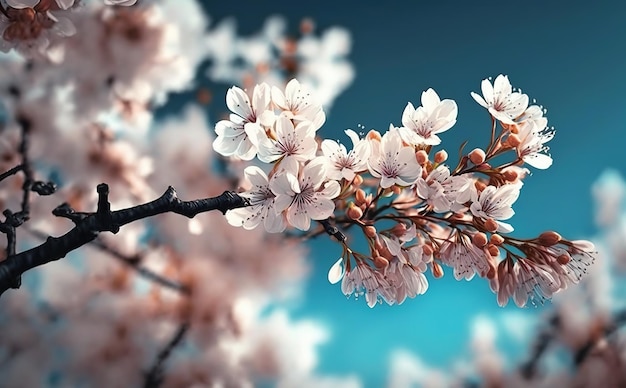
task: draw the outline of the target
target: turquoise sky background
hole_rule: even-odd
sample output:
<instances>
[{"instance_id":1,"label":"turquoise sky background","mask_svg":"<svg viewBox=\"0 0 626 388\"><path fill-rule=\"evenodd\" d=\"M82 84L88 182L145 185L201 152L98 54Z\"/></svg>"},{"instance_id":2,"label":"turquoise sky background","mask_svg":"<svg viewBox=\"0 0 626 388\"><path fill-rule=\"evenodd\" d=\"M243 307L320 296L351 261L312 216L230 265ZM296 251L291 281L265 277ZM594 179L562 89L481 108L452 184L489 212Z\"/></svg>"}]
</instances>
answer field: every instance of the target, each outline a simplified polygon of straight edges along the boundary
<instances>
[{"instance_id":1,"label":"turquoise sky background","mask_svg":"<svg viewBox=\"0 0 626 388\"><path fill-rule=\"evenodd\" d=\"M511 82L548 109L549 124L557 128L557 136L549 143L555 164L546 171L533 169L515 206L516 215L511 220L519 237L531 237L552 228L570 239L589 238L594 234L590 188L601 172L610 167L626 175L626 120L626 2L546 2L462 1L308 2L240 0L236 2L207 2L206 8L214 24L228 16L236 17L239 34L246 35L259 30L267 16L278 14L286 16L293 30L303 17L313 17L319 31L336 24L350 30L353 40L351 60L356 70L355 82L336 101L321 134L331 138L343 137L342 130L362 124L369 128L385 130L391 121L398 124L407 101L418 104L422 90L433 87L441 97L455 99L459 107L458 123L441 137L452 164L456 164L458 146L468 138L468 147L485 145L489 139L489 116L470 96L470 91L479 91L482 78L507 73ZM323 237L311 245L312 272L303 300L293 309L295 316L318 319L326 325L334 336L321 350L320 373L355 373L369 386L381 386L387 377L390 350L401 348L411 350L431 365L449 365L466 351L470 320L479 313L494 316L502 311L485 281L456 282L449 271L442 280L432 281L427 293L400 306L368 308L364 301L346 300L339 287L328 284L325 273L341 252L339 245ZM536 315L541 309L530 308L521 312Z\"/></svg>"}]
</instances>

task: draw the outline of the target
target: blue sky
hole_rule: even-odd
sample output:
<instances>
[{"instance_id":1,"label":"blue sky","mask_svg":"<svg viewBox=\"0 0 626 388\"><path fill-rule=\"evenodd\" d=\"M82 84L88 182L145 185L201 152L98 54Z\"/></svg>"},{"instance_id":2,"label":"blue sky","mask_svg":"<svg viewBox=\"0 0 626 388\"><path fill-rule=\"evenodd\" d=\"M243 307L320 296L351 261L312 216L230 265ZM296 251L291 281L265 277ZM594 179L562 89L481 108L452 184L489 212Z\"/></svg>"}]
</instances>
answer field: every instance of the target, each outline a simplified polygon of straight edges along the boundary
<instances>
[{"instance_id":1,"label":"blue sky","mask_svg":"<svg viewBox=\"0 0 626 388\"><path fill-rule=\"evenodd\" d=\"M320 134L335 139L346 129L362 124L367 128L386 129L391 121L398 124L407 101L418 103L422 91L432 86L441 97L455 99L459 107L458 123L441 137L452 163L456 163L457 148L465 139L470 141L468 147L485 145L489 139L489 120L487 112L471 99L469 91L480 91L481 79L502 73L508 75L512 83L547 108L549 124L557 128L556 138L549 143L555 164L546 171L534 170L514 207L516 214L511 220L519 237L531 237L551 228L572 239L588 237L594 234L590 186L606 168L614 168L626 176L626 164L623 159L626 142L624 114L626 110L626 2L504 2L500 1L376 2L306 2L274 1L265 3L242 0L237 2L207 2L206 8L214 23L230 15L237 19L240 34L245 35L259 30L267 16L278 14L286 16L293 29L303 17L313 17L319 30L336 25L349 29L353 39L351 60L356 70L356 78L351 87L337 99ZM452 362L466 350L470 320L479 313L493 316L516 307L499 308L485 281L456 282L449 272L442 280L432 281L427 293L400 306L368 308L364 301L346 300L339 287L328 284L325 273L341 252L339 246L324 238L311 245L312 273L303 299L293 312L298 316L317 319L327 325L334 338L321 349L320 371L327 373L356 373L369 387L382 384L387 375L389 352L400 347L413 351L430 364L443 366ZM522 313L535 314L540 311L531 308Z\"/></svg>"}]
</instances>

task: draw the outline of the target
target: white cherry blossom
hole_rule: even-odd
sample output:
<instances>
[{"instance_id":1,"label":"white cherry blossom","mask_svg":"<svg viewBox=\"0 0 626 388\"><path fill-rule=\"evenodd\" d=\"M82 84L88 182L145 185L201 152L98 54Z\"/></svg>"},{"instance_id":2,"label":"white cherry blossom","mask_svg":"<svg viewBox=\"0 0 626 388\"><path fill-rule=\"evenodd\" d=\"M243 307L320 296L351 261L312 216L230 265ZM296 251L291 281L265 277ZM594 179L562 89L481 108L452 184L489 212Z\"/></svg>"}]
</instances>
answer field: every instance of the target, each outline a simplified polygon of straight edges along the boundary
<instances>
[{"instance_id":1,"label":"white cherry blossom","mask_svg":"<svg viewBox=\"0 0 626 388\"><path fill-rule=\"evenodd\" d=\"M228 107L232 113L228 120L222 120L217 123L215 129L217 136L213 144L214 150L224 156L235 156L245 160L250 160L255 157L258 149L256 143L260 137L264 135L264 127L271 126L275 120L274 113L269 110L271 99L269 86L264 83L254 87L252 104L244 91L236 86L231 87L227 92L226 101Z\"/></svg>"},{"instance_id":2,"label":"white cherry blossom","mask_svg":"<svg viewBox=\"0 0 626 388\"><path fill-rule=\"evenodd\" d=\"M448 238L441 244L440 251L440 258L442 262L454 269L454 276L456 280L464 279L471 280L477 272L483 277L489 269L487 258L488 253L475 245L467 235L456 230L453 230Z\"/></svg>"},{"instance_id":3,"label":"white cherry blossom","mask_svg":"<svg viewBox=\"0 0 626 388\"><path fill-rule=\"evenodd\" d=\"M540 107L533 105L528 108L521 117L523 119L518 126L518 136L521 142L516 148L519 157L525 162L534 167L540 169L546 169L550 167L552 163L552 157L547 153L550 148L544 145L554 137L555 133L554 129L547 127L547 120L543 115Z\"/></svg>"},{"instance_id":4,"label":"white cherry blossom","mask_svg":"<svg viewBox=\"0 0 626 388\"><path fill-rule=\"evenodd\" d=\"M340 193L340 186L337 181L331 180L326 182L326 162L324 157L317 157L309 162L300 171L287 169L281 170L270 183L271 191L276 194L275 207L278 212L286 211L286 217L289 224L301 230L305 231L309 229L311 220L322 220L331 216L335 208L333 200Z\"/></svg>"},{"instance_id":5,"label":"white cherry blossom","mask_svg":"<svg viewBox=\"0 0 626 388\"><path fill-rule=\"evenodd\" d=\"M519 92L513 92L512 87L507 76L501 74L496 77L493 86L488 79L484 79L481 84L482 97L475 92L471 92L471 95L477 103L486 108L494 118L506 124L515 124L514 120L524 112L528 106L529 99L527 95Z\"/></svg>"},{"instance_id":6,"label":"white cherry blossom","mask_svg":"<svg viewBox=\"0 0 626 388\"><path fill-rule=\"evenodd\" d=\"M344 295L349 296L354 293L358 296L364 294L368 305L371 308L377 304L379 295L389 304L392 304L395 299L394 291L392 287L382 274L366 264L358 262L356 266L349 271L343 276L342 285L342 291Z\"/></svg>"},{"instance_id":7,"label":"white cherry blossom","mask_svg":"<svg viewBox=\"0 0 626 388\"><path fill-rule=\"evenodd\" d=\"M417 162L413 147L404 146L397 129L390 125L390 129L382 137L380 143L376 141L369 142L374 147L373 156L368 161L368 167L371 174L375 177L381 179L380 184L381 188L388 188L394 185L405 186L410 186L421 176L422 168Z\"/></svg>"},{"instance_id":8,"label":"white cherry blossom","mask_svg":"<svg viewBox=\"0 0 626 388\"><path fill-rule=\"evenodd\" d=\"M345 146L338 142L327 139L322 141L321 148L323 153L327 158L327 174L330 179L341 180L342 178L348 181L352 181L357 173L367 170L367 161L370 155L369 141L360 138L353 130L346 130L345 132L350 138L353 144L353 148L348 152Z\"/></svg>"},{"instance_id":9,"label":"white cherry blossom","mask_svg":"<svg viewBox=\"0 0 626 388\"><path fill-rule=\"evenodd\" d=\"M466 207L464 204L470 200L472 191L476 191L472 180L467 175L455 176L451 176L449 168L444 165L440 165L436 169L432 170L426 178L419 178L416 184L416 191L418 196L426 201L431 206L435 212L440 213L451 211L457 212Z\"/></svg>"},{"instance_id":10,"label":"white cherry blossom","mask_svg":"<svg viewBox=\"0 0 626 388\"><path fill-rule=\"evenodd\" d=\"M272 87L271 93L272 101L291 118L298 121L310 121L316 124L316 131L325 122L325 115L321 105L316 100L309 88L303 85L296 79L292 79L287 83L284 94L277 86Z\"/></svg>"},{"instance_id":11,"label":"white cherry blossom","mask_svg":"<svg viewBox=\"0 0 626 388\"><path fill-rule=\"evenodd\" d=\"M300 122L295 126L291 119L286 115L282 114L276 119L275 128L276 139L270 139L262 133L258 143L258 157L262 162L271 163L283 157L281 164L305 162L314 158L317 150L317 143L315 139L315 130L310 121L304 121Z\"/></svg>"},{"instance_id":12,"label":"white cherry blossom","mask_svg":"<svg viewBox=\"0 0 626 388\"><path fill-rule=\"evenodd\" d=\"M425 293L428 289L429 284L424 274L417 268L405 262L404 263L399 260L392 260L386 271L386 277L392 289L395 293L394 302L401 305L407 297L412 298Z\"/></svg>"},{"instance_id":13,"label":"white cherry blossom","mask_svg":"<svg viewBox=\"0 0 626 388\"><path fill-rule=\"evenodd\" d=\"M281 232L285 229L285 223L282 215L276 211L274 206L275 200L275 195L270 189L267 175L258 167L254 166L249 166L244 171L245 177L252 184L252 188L248 191L238 194L250 201L251 206L231 210L226 213L226 218L231 225L237 226L241 226L245 229L253 229L262 224L268 232L274 233Z\"/></svg>"},{"instance_id":14,"label":"white cherry blossom","mask_svg":"<svg viewBox=\"0 0 626 388\"><path fill-rule=\"evenodd\" d=\"M135 4L136 4L137 0L104 0L104 4L107 5L127 6L131 6Z\"/></svg>"},{"instance_id":15,"label":"white cherry blossom","mask_svg":"<svg viewBox=\"0 0 626 388\"><path fill-rule=\"evenodd\" d=\"M512 206L519 196L520 192L521 184L506 184L500 187L488 186L481 192L477 199L475 193L470 206L470 211L474 216L484 220L490 218L496 220L499 226L498 232L508 233L514 230L511 225L498 221L499 220L505 220L511 218L514 214Z\"/></svg>"},{"instance_id":16,"label":"white cherry blossom","mask_svg":"<svg viewBox=\"0 0 626 388\"><path fill-rule=\"evenodd\" d=\"M411 102L408 103L402 115L402 121L403 127L399 128L400 135L406 143L414 145L424 144L429 145L437 145L441 143L441 139L436 135L451 128L456 122L458 109L455 101L448 99L442 101L434 90L431 88L421 94L422 106L415 108Z\"/></svg>"}]
</instances>

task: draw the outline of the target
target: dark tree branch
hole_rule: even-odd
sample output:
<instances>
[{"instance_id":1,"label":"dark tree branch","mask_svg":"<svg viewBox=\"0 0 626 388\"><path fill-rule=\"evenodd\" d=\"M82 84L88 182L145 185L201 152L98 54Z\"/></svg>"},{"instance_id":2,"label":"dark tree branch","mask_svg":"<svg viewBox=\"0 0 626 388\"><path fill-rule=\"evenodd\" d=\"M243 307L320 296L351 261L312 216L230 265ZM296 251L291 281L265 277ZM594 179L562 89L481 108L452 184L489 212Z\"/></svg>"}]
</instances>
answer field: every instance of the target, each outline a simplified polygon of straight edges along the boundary
<instances>
[{"instance_id":1,"label":"dark tree branch","mask_svg":"<svg viewBox=\"0 0 626 388\"><path fill-rule=\"evenodd\" d=\"M182 341L185 334L189 328L189 323L182 323L168 344L158 354L151 368L145 375L144 388L156 388L162 385L164 375L164 365L174 348Z\"/></svg>"},{"instance_id":2,"label":"dark tree branch","mask_svg":"<svg viewBox=\"0 0 626 388\"><path fill-rule=\"evenodd\" d=\"M323 220L319 221L322 226L323 226L326 233L331 236L335 237L339 242L344 243L347 239L346 235L335 226L331 224L330 219L325 219L327 220Z\"/></svg>"},{"instance_id":3,"label":"dark tree branch","mask_svg":"<svg viewBox=\"0 0 626 388\"><path fill-rule=\"evenodd\" d=\"M23 170L23 166L24 165L20 164L1 174L0 175L0 181L1 181L9 177L10 176L14 175Z\"/></svg>"},{"instance_id":4,"label":"dark tree branch","mask_svg":"<svg viewBox=\"0 0 626 388\"><path fill-rule=\"evenodd\" d=\"M162 196L155 200L141 205L116 211L107 211L106 198L108 191L108 186L103 184L98 186L99 200L98 211L76 222L75 227L60 237L48 237L45 242L38 246L23 252L9 256L4 261L0 262L0 295L10 288L14 288L13 280L28 270L64 257L70 252L94 240L100 232L107 231L116 232L121 226L162 213L170 212L183 215L190 218L202 212L217 210L224 213L228 210L243 207L250 206L250 201L231 191L226 191L217 197L201 199L190 201L181 201L176 195L174 188L170 186Z\"/></svg>"}]
</instances>

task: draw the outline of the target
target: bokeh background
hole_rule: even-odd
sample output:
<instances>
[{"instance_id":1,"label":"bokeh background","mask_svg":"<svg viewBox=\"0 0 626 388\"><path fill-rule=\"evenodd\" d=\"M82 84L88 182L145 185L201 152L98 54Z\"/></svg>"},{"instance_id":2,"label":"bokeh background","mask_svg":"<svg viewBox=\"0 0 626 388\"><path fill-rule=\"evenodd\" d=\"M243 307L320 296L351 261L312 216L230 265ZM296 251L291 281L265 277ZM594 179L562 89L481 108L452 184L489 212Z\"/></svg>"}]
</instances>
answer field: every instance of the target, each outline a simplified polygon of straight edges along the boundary
<instances>
[{"instance_id":1,"label":"bokeh background","mask_svg":"<svg viewBox=\"0 0 626 388\"><path fill-rule=\"evenodd\" d=\"M591 238L595 233L591 187L605 169L612 168L626 175L626 164L623 159L626 142L626 93L626 2L566 2L441 1L437 2L340 2L326 1L304 2L276 1L265 3L244 0L236 2L204 2L213 24L233 16L237 20L237 31L244 36L260 29L266 17L276 14L284 15L294 29L302 18L313 18L318 30L341 25L351 32L352 40L351 60L356 70L354 83L336 100L320 133L325 137L347 140L342 130L360 125L385 131L391 121L399 126L403 108L409 100L418 105L421 92L431 87L443 98L455 99L459 107L458 123L441 136L443 147L449 152L451 164L456 164L459 144L469 139L468 149L487 144L489 137L489 116L470 96L470 91L480 92L481 79L506 73L513 84L548 109L549 124L557 129L556 137L549 143L554 162L547 171L533 169L514 208L516 214L511 220L518 237L533 237L546 230L556 230L569 239ZM467 356L470 333L477 317L488 316L509 334L498 337L497 344L515 359L524 358L528 343L521 330L533 330L523 323L541 314L545 308L499 308L486 282L480 279L458 282L448 273L440 280L431 279L429 292L399 306L379 305L371 309L361 300L345 300L338 287L327 283L326 272L340 254L340 247L323 236L310 243L312 272L301 298L289 307L295 316L313 318L325 326L332 337L320 348L319 370L324 373L355 374L369 386L383 386L398 351L409 351L427 364L445 369Z\"/></svg>"},{"instance_id":2,"label":"bokeh background","mask_svg":"<svg viewBox=\"0 0 626 388\"><path fill-rule=\"evenodd\" d=\"M234 41L253 43L276 14L287 22L287 32L297 38L304 19L316 38L338 26L344 30L326 43L350 44L338 49L345 66L329 67L323 79L346 82L347 88L338 87L319 136L348 142L344 129L385 131L391 122L399 126L403 110L409 101L418 106L423 90L433 87L441 98L455 99L460 109L456 126L440 135L451 165L456 165L459 146L467 140L466 151L489 144L490 115L469 96L471 91L480 92L481 80L501 74L547 109L548 125L556 127L556 137L548 143L554 163L547 171L532 169L514 206L514 236L531 238L546 230L555 230L570 240L599 237L592 188L604 176L604 198L622 198L626 192L624 155L626 147L626 2L609 1L529 2L477 1L270 1L159 0L157 6L165 9L163 24L171 23L182 36L173 52L189 62L151 63L144 68L140 54L132 56L128 48L150 46L151 34L127 34L123 19L110 37L119 63L97 63L98 50L77 44L50 77L62 90L67 79L79 75L77 85L87 86L67 98L79 109L38 109L58 102L41 96L25 102L11 96L14 74L18 85L34 81L12 54L0 58L0 102L8 102L0 116L17 133L11 107L16 106L39 126L39 169L53 179L54 168L45 165L47 157L70 172L59 180L62 197L72 177L77 180L85 209L92 209L93 180L109 182L122 200L115 208L143 201L125 196L134 183L150 199L164 186L174 184L185 196L219 193L239 180L217 179L213 173L240 172L243 166L222 161L210 150L210 131L227 110L224 96L229 86L246 84L237 76L221 78L211 71L234 50ZM378 305L370 309L363 299L345 298L339 285L328 284L327 271L341 253L341 246L323 234L305 244L309 273L280 296L271 282L293 275L296 280L306 266L296 245L260 239L261 234L228 227L219 214L199 218L205 234L186 233L187 221L176 217L155 219L155 230L138 228L109 239L135 253L156 229L172 247L171 268L160 264L160 251L144 258L150 268L198 285L194 308L211 314L195 316L189 340L169 359L169 371L182 381L196 370L218 380L224 375L254 379L254 385L292 387L411 387L432 381L432 374L471 376L477 341L495 345L507 370L514 370L529 356L531 345L554 305L519 308L512 303L501 309L485 280L455 281L450 270L438 281L428 274L430 286L427 293L396 306ZM128 280L120 290L101 289L78 271L83 266L97 274L114 266L86 248L75 256L26 273L22 290L0 300L0 370L0 387L5 372L14 386L28 380L62 387L65 376L87 374L82 386L114 386L109 381L136 381L176 327L163 319L165 329L144 330L145 316L157 327L161 317L141 314L155 306ZM121 160L131 176L111 176L106 159L82 169L88 142L101 144L85 135L93 120L83 105L114 115L101 120L114 131L111 161ZM114 359L90 361L82 352L107 347L108 342L135 344L144 341L147 346L135 355L123 348ZM124 76L110 82L129 87L130 95L120 114L108 88L107 71ZM247 305L241 315L252 322L238 334L238 303L247 296L254 304L258 292L262 313ZM69 296L91 287L96 290L93 314ZM89 19L75 17L78 33L70 42L93 39ZM45 306L57 308L69 321L51 331ZM626 211L614 245L626 264ZM262 242L267 249L256 257L229 257L238 245L255 253ZM85 360L85 368L55 370L57 361L67 356L73 362ZM153 160L157 173L138 174L142 154ZM41 216L59 203L54 197L32 211ZM169 314L178 308L164 293L158 301ZM130 326L127 338L112 331L114 322ZM15 339L21 354L14 357L3 345ZM32 70L46 83L46 60ZM41 365L50 374L32 377L32 365ZM187 79L197 63L202 63L191 86ZM240 58L221 69L228 72L231 67L246 66ZM141 81L154 88L142 96ZM37 227L67 228L38 221ZM263 260L274 252L282 252L274 261ZM206 15L194 14L198 2ZM259 359L277 353L278 360ZM139 0L148 9L152 0ZM128 125L125 114L137 120ZM143 32L153 30L138 22ZM57 330L69 338L55 336Z\"/></svg>"}]
</instances>

